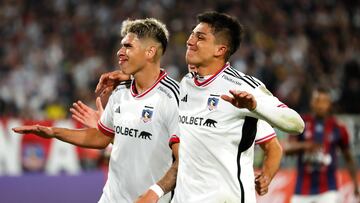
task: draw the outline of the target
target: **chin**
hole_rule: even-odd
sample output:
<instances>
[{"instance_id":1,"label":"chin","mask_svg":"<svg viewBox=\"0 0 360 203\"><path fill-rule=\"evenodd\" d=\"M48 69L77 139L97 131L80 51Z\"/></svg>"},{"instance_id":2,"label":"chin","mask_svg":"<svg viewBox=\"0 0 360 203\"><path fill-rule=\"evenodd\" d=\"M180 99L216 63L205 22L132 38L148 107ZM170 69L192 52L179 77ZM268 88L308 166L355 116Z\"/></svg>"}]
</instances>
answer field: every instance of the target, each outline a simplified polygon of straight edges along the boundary
<instances>
[{"instance_id":1,"label":"chin","mask_svg":"<svg viewBox=\"0 0 360 203\"><path fill-rule=\"evenodd\" d=\"M195 61L193 57L190 57L186 56L186 62L187 64L196 65L197 64L196 59Z\"/></svg>"},{"instance_id":2,"label":"chin","mask_svg":"<svg viewBox=\"0 0 360 203\"><path fill-rule=\"evenodd\" d=\"M120 69L122 72L123 73L129 75L129 73L127 72L129 72L126 68L120 67Z\"/></svg>"}]
</instances>

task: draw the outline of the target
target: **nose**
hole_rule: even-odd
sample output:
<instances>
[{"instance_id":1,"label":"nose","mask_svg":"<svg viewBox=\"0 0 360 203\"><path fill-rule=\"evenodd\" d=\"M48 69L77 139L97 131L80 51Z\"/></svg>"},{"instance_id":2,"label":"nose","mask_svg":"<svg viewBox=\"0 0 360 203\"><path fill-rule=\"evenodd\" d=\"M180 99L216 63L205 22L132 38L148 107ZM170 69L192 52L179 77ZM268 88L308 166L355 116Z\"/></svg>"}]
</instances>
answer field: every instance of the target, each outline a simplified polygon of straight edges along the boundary
<instances>
[{"instance_id":1,"label":"nose","mask_svg":"<svg viewBox=\"0 0 360 203\"><path fill-rule=\"evenodd\" d=\"M188 39L187 42L187 46L193 46L195 42L194 38L195 39L196 38L192 35L194 34L191 34Z\"/></svg>"},{"instance_id":2,"label":"nose","mask_svg":"<svg viewBox=\"0 0 360 203\"><path fill-rule=\"evenodd\" d=\"M124 50L122 46L117 52L117 56L119 57L124 55L124 51L122 50Z\"/></svg>"}]
</instances>

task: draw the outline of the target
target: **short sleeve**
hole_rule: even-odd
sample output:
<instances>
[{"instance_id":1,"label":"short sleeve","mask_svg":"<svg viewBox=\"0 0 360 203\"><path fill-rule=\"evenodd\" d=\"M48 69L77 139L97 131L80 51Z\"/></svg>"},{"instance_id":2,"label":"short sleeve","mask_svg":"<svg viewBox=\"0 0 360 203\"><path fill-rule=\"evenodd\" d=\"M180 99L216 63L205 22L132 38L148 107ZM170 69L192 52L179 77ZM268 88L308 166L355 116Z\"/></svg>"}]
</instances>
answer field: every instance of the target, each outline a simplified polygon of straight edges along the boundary
<instances>
[{"instance_id":1,"label":"short sleeve","mask_svg":"<svg viewBox=\"0 0 360 203\"><path fill-rule=\"evenodd\" d=\"M110 137L114 137L113 117L114 111L117 111L117 109L114 109L114 92L110 97L103 113L102 114L100 119L98 123L98 129L104 134ZM119 110L120 112L120 109Z\"/></svg>"},{"instance_id":2,"label":"short sleeve","mask_svg":"<svg viewBox=\"0 0 360 203\"><path fill-rule=\"evenodd\" d=\"M178 124L179 114L177 102L173 100L174 101L170 101L171 103L169 104L165 115L166 115L165 121L167 126L170 138L169 139L169 145L171 148L172 144L178 143L180 142L179 129L179 122Z\"/></svg>"},{"instance_id":3,"label":"short sleeve","mask_svg":"<svg viewBox=\"0 0 360 203\"><path fill-rule=\"evenodd\" d=\"M259 119L257 123L257 131L255 139L255 144L260 144L268 141L277 136L274 130L271 125L266 122L263 120Z\"/></svg>"}]
</instances>

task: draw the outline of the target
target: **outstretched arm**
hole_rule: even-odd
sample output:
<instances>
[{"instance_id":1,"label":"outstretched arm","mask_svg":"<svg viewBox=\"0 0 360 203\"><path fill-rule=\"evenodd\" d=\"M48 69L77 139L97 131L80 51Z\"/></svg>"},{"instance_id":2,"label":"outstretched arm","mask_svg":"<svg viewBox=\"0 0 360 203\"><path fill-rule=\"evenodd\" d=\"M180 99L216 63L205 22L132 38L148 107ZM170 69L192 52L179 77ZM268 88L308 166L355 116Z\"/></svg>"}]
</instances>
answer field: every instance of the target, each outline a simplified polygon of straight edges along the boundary
<instances>
[{"instance_id":1,"label":"outstretched arm","mask_svg":"<svg viewBox=\"0 0 360 203\"><path fill-rule=\"evenodd\" d=\"M73 129L60 128L54 127L49 127L37 125L31 126L25 126L13 128L14 132L22 134L34 134L44 138L55 138L71 144L73 144L81 147L101 149L105 148L110 142L111 138L105 135L96 129L95 128L81 129L77 130Z\"/></svg>"},{"instance_id":2,"label":"outstretched arm","mask_svg":"<svg viewBox=\"0 0 360 203\"><path fill-rule=\"evenodd\" d=\"M266 121L270 124L278 128L279 129L289 133L294 133L299 134L303 132L305 126L304 122L300 116L297 112L289 108L284 108L268 105L263 102L257 102L254 96L248 92L240 91L230 90L230 94L233 96L223 95L222 94L221 98L239 108L246 108L257 116L257 117Z\"/></svg>"},{"instance_id":3,"label":"outstretched arm","mask_svg":"<svg viewBox=\"0 0 360 203\"><path fill-rule=\"evenodd\" d=\"M314 142L310 141L297 141L293 140L295 141L291 141L284 144L284 153L287 155L296 155L302 152L313 152L321 148L321 144L318 144Z\"/></svg>"},{"instance_id":4,"label":"outstretched arm","mask_svg":"<svg viewBox=\"0 0 360 203\"><path fill-rule=\"evenodd\" d=\"M282 148L277 138L275 137L270 140L266 142L260 144L260 146L264 152L264 157L263 164L261 172L256 175L255 180L255 188L258 194L260 195L264 195L268 192L268 188L273 178L279 169L282 156Z\"/></svg>"},{"instance_id":5,"label":"outstretched arm","mask_svg":"<svg viewBox=\"0 0 360 203\"><path fill-rule=\"evenodd\" d=\"M171 191L174 190L176 183L177 172L178 166L178 153L179 143L176 143L172 144L172 150L174 158L175 159L172 165L165 175L164 175L162 179L158 181L155 185L152 186L135 202L138 203L156 203L162 195L166 194Z\"/></svg>"}]
</instances>

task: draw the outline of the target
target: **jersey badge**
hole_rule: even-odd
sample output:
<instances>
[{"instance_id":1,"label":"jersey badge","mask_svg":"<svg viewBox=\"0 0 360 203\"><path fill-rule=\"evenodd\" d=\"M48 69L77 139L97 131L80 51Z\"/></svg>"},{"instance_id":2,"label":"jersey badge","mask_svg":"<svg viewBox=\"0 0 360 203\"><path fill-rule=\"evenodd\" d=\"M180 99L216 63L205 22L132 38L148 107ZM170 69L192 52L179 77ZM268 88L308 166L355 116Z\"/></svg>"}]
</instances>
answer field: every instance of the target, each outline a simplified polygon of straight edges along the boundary
<instances>
[{"instance_id":1,"label":"jersey badge","mask_svg":"<svg viewBox=\"0 0 360 203\"><path fill-rule=\"evenodd\" d=\"M216 109L218 105L219 101L219 95L212 95L212 93L208 99L207 105L209 110L211 111Z\"/></svg>"},{"instance_id":2,"label":"jersey badge","mask_svg":"<svg viewBox=\"0 0 360 203\"><path fill-rule=\"evenodd\" d=\"M152 118L153 112L153 107L145 106L142 112L141 119L144 123L150 122Z\"/></svg>"}]
</instances>

